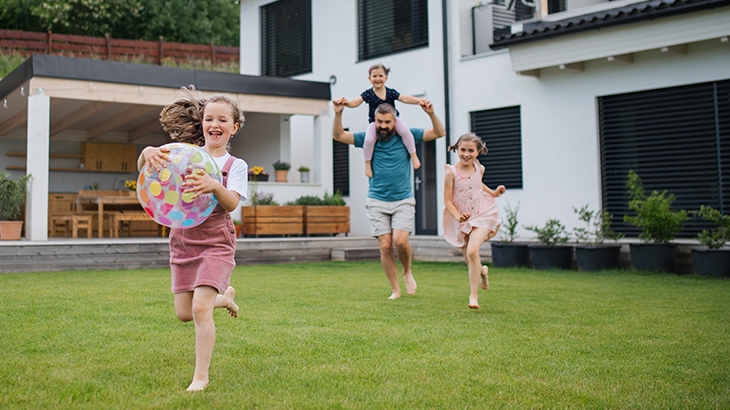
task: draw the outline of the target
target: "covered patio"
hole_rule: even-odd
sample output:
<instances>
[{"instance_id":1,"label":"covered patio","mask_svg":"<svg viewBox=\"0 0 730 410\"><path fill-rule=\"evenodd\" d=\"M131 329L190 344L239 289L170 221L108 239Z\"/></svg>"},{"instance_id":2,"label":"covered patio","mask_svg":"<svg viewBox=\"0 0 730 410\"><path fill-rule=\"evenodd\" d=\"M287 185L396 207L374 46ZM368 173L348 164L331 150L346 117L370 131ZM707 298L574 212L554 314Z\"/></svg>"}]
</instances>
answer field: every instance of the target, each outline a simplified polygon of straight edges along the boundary
<instances>
[{"instance_id":1,"label":"covered patio","mask_svg":"<svg viewBox=\"0 0 730 410\"><path fill-rule=\"evenodd\" d=\"M49 229L49 193L74 193L93 185L102 190L120 189L119 183L137 176L133 158L147 145L159 145L169 141L158 121L160 109L181 96L180 87L194 85L203 97L223 92L236 99L246 115L246 124L232 141L231 153L246 160L250 165L271 164L277 160L293 162L289 120L292 115L312 117L311 151L296 154L311 162L312 181L306 184L271 184L272 191L281 190L298 195L322 195L332 182L330 122L328 115L330 88L328 83L292 80L283 78L249 76L147 65L42 55L34 55L0 81L0 166L14 177L27 173L33 176L26 207L25 239L32 241L47 241ZM100 154L90 148L109 143L105 153Z\"/></svg>"}]
</instances>

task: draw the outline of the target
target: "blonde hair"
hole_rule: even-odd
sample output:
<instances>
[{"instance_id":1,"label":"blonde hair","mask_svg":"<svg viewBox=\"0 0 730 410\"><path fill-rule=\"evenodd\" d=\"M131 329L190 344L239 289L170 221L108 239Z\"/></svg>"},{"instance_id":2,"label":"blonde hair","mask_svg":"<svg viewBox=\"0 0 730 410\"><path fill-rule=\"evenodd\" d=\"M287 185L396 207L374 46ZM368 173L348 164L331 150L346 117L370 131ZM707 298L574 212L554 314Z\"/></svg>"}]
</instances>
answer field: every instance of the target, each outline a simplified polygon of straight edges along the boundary
<instances>
[{"instance_id":1,"label":"blonde hair","mask_svg":"<svg viewBox=\"0 0 730 410\"><path fill-rule=\"evenodd\" d=\"M181 91L185 96L166 106L162 109L159 119L163 129L170 137L174 141L188 143L200 146L205 146L205 140L202 123L205 107L208 103L219 102L224 102L230 106L234 124L238 124L240 129L244 122L245 118L236 101L227 95L221 94L216 94L207 99L197 98L195 86L191 85L190 87L182 87Z\"/></svg>"},{"instance_id":2,"label":"blonde hair","mask_svg":"<svg viewBox=\"0 0 730 410\"><path fill-rule=\"evenodd\" d=\"M488 151L486 144L480 137L473 133L468 133L461 135L455 143L447 148L447 152L457 152L459 144L466 142L472 142L476 143L479 154L486 154Z\"/></svg>"}]
</instances>

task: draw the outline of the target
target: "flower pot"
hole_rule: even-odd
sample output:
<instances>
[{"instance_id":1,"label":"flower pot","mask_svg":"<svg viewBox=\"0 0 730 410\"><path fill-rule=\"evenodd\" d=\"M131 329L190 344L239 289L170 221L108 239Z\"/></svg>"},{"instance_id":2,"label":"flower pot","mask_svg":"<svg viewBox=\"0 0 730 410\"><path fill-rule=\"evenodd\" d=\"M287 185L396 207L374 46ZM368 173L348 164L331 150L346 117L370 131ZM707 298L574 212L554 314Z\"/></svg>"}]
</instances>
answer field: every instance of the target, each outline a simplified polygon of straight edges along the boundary
<instances>
[{"instance_id":1,"label":"flower pot","mask_svg":"<svg viewBox=\"0 0 730 410\"><path fill-rule=\"evenodd\" d=\"M573 259L573 246L557 245L550 246L548 245L530 245L529 250L532 267L537 270L558 269L568 270L572 269Z\"/></svg>"},{"instance_id":2,"label":"flower pot","mask_svg":"<svg viewBox=\"0 0 730 410\"><path fill-rule=\"evenodd\" d=\"M309 171L301 171L300 174L300 182L303 183L309 183L310 181L310 175Z\"/></svg>"},{"instance_id":3,"label":"flower pot","mask_svg":"<svg viewBox=\"0 0 730 410\"><path fill-rule=\"evenodd\" d=\"M730 277L730 250L724 249L712 249L698 248L691 250L691 254L694 270L698 275L714 277Z\"/></svg>"},{"instance_id":4,"label":"flower pot","mask_svg":"<svg viewBox=\"0 0 730 410\"><path fill-rule=\"evenodd\" d=\"M267 174L255 174L249 173L248 176L248 180L251 181L256 181L265 182L269 180L269 175Z\"/></svg>"},{"instance_id":5,"label":"flower pot","mask_svg":"<svg viewBox=\"0 0 730 410\"><path fill-rule=\"evenodd\" d=\"M530 267L530 259L529 247L527 243L503 242L492 242L491 244L492 262L495 267Z\"/></svg>"},{"instance_id":6,"label":"flower pot","mask_svg":"<svg viewBox=\"0 0 730 410\"><path fill-rule=\"evenodd\" d=\"M275 170L275 182L288 182L288 170Z\"/></svg>"},{"instance_id":7,"label":"flower pot","mask_svg":"<svg viewBox=\"0 0 730 410\"><path fill-rule=\"evenodd\" d=\"M0 221L0 240L6 241L11 240L20 240L22 231L23 221Z\"/></svg>"},{"instance_id":8,"label":"flower pot","mask_svg":"<svg viewBox=\"0 0 730 410\"><path fill-rule=\"evenodd\" d=\"M620 266L620 255L621 245L599 245L597 246L578 246L575 248L576 252L576 257L578 270L583 271L594 271L612 269L618 269Z\"/></svg>"},{"instance_id":9,"label":"flower pot","mask_svg":"<svg viewBox=\"0 0 730 410\"><path fill-rule=\"evenodd\" d=\"M636 270L642 270L677 273L677 261L676 248L674 244L664 243L642 243L640 244L630 244L630 251L632 264Z\"/></svg>"}]
</instances>

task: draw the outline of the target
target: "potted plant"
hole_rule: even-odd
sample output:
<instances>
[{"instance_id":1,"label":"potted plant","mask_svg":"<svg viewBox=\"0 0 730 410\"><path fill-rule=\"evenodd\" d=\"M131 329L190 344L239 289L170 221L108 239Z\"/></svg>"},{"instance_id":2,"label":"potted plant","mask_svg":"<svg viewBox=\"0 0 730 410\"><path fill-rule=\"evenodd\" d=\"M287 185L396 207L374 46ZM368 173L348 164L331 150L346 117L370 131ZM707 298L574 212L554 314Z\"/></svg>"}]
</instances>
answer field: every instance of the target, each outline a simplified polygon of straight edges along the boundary
<instances>
[{"instance_id":1,"label":"potted plant","mask_svg":"<svg viewBox=\"0 0 730 410\"><path fill-rule=\"evenodd\" d=\"M235 228L236 234L236 238L241 237L242 233L243 225L242 221L237 219L233 219L233 223Z\"/></svg>"},{"instance_id":2,"label":"potted plant","mask_svg":"<svg viewBox=\"0 0 730 410\"><path fill-rule=\"evenodd\" d=\"M261 193L253 191L250 195L250 206L246 206L242 207L243 234L256 236L263 235L301 235L304 231L304 206L280 206L273 198L273 194L269 193Z\"/></svg>"},{"instance_id":3,"label":"potted plant","mask_svg":"<svg viewBox=\"0 0 730 410\"><path fill-rule=\"evenodd\" d=\"M687 219L687 214L685 210L673 211L671 205L675 198L673 194L668 194L666 190L662 192L654 191L647 196L640 178L637 173L632 170L628 172L627 185L630 200L627 207L635 214L624 216L624 221L641 229L639 237L642 243L629 245L633 267L639 270L649 270L667 272L677 272L677 265L676 246L670 242L674 239L675 233L681 230L683 224Z\"/></svg>"},{"instance_id":4,"label":"potted plant","mask_svg":"<svg viewBox=\"0 0 730 410\"><path fill-rule=\"evenodd\" d=\"M129 179L131 180L126 180L124 181L124 185L129 191L129 195L132 196L136 196L137 184L137 180Z\"/></svg>"},{"instance_id":5,"label":"potted plant","mask_svg":"<svg viewBox=\"0 0 730 410\"><path fill-rule=\"evenodd\" d=\"M535 232L538 240L541 243L529 246L531 264L534 269L542 270L549 269L571 269L573 260L573 247L565 245L569 238L565 227L558 219L549 219L543 228L536 226L527 226L526 229Z\"/></svg>"},{"instance_id":6,"label":"potted plant","mask_svg":"<svg viewBox=\"0 0 730 410\"><path fill-rule=\"evenodd\" d=\"M31 179L31 175L24 175L16 180L11 180L8 173L2 173L0 176L0 240L20 240L23 223L22 217L27 194L28 185Z\"/></svg>"},{"instance_id":7,"label":"potted plant","mask_svg":"<svg viewBox=\"0 0 730 410\"><path fill-rule=\"evenodd\" d=\"M492 263L498 267L504 267L529 266L529 247L527 243L514 242L518 236L517 231L518 223L519 201L517 206L513 209L508 202L505 208L505 218L500 230L502 233L500 240L491 242Z\"/></svg>"},{"instance_id":8,"label":"potted plant","mask_svg":"<svg viewBox=\"0 0 730 410\"><path fill-rule=\"evenodd\" d=\"M329 195L326 191L323 198L312 195L301 196L289 204L294 205L300 205L304 207L304 234L309 235L325 234L326 235L335 235L340 233L349 234L350 230L350 209L344 200L340 191L336 191L333 195Z\"/></svg>"},{"instance_id":9,"label":"potted plant","mask_svg":"<svg viewBox=\"0 0 730 410\"><path fill-rule=\"evenodd\" d=\"M255 166L250 168L248 172L248 181L268 181L269 177L265 170L263 166Z\"/></svg>"},{"instance_id":10,"label":"potted plant","mask_svg":"<svg viewBox=\"0 0 730 410\"><path fill-rule=\"evenodd\" d=\"M575 247L577 266L580 271L590 271L610 269L617 269L620 265L620 255L621 245L617 244L604 244L606 240L618 241L624 235L613 231L610 227L612 216L609 212L605 211L601 212L590 210L588 203L580 209L573 207L574 212L578 214L579 220L585 223L585 227L573 228L576 236L576 241L579 245Z\"/></svg>"},{"instance_id":11,"label":"potted plant","mask_svg":"<svg viewBox=\"0 0 730 410\"><path fill-rule=\"evenodd\" d=\"M275 182L288 182L288 172L291 167L290 163L278 160L273 164L275 172Z\"/></svg>"},{"instance_id":12,"label":"potted plant","mask_svg":"<svg viewBox=\"0 0 730 410\"><path fill-rule=\"evenodd\" d=\"M309 168L305 166L301 166L297 169L300 173L300 182L303 183L309 183L310 181L310 168Z\"/></svg>"},{"instance_id":13,"label":"potted plant","mask_svg":"<svg viewBox=\"0 0 730 410\"><path fill-rule=\"evenodd\" d=\"M702 205L699 211L693 211L692 213L710 222L714 223L715 227L712 231L704 230L699 233L696 240L706 248L693 248L691 252L694 270L698 274L704 276L730 277L730 249L722 249L728 240L730 240L730 215L723 215L717 210L711 207Z\"/></svg>"}]
</instances>

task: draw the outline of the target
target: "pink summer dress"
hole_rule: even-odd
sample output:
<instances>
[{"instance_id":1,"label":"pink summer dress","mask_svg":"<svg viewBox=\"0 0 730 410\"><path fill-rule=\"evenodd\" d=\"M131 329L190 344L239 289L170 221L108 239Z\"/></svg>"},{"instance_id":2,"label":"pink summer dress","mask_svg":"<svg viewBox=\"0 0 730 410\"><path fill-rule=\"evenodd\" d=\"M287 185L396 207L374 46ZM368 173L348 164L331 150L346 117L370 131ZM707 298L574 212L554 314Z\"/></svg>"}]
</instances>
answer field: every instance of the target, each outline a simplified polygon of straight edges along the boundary
<instances>
[{"instance_id":1,"label":"pink summer dress","mask_svg":"<svg viewBox=\"0 0 730 410\"><path fill-rule=\"evenodd\" d=\"M470 233L473 228L484 228L490 231L497 232L501 225L501 220L498 214L498 207L494 198L482 189L481 173L479 169L479 164L474 162L475 172L470 175L460 175L453 165L446 165L446 171L454 174L453 194L452 200L459 214L470 213L471 217L460 224L445 208L443 217L444 225L444 236L447 242L456 247L463 247L465 243L464 237Z\"/></svg>"},{"instance_id":2,"label":"pink summer dress","mask_svg":"<svg viewBox=\"0 0 730 410\"><path fill-rule=\"evenodd\" d=\"M218 204L212 213L202 224L190 229L170 229L170 261L172 276L172 293L178 293L191 291L200 286L209 286L217 289L219 293L223 293L229 285L232 271L235 266L235 250L236 246L235 229L230 214ZM223 179L223 186L227 186L228 174L236 158L231 156L227 161L222 171Z\"/></svg>"}]
</instances>

